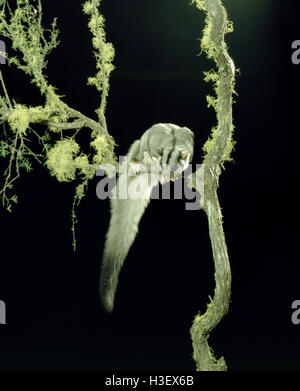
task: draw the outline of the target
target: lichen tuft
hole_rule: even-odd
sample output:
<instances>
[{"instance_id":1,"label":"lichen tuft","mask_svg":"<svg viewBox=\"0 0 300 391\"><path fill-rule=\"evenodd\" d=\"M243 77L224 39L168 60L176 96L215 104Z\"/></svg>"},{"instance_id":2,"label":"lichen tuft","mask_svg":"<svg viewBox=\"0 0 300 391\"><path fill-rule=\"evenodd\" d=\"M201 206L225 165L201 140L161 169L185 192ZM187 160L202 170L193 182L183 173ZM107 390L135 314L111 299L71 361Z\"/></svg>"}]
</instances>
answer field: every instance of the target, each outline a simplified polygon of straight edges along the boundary
<instances>
[{"instance_id":1,"label":"lichen tuft","mask_svg":"<svg viewBox=\"0 0 300 391\"><path fill-rule=\"evenodd\" d=\"M56 177L59 182L75 180L76 165L74 157L78 154L79 150L79 146L74 139L64 139L56 142L56 143L47 153L47 157L46 164L51 174Z\"/></svg>"}]
</instances>

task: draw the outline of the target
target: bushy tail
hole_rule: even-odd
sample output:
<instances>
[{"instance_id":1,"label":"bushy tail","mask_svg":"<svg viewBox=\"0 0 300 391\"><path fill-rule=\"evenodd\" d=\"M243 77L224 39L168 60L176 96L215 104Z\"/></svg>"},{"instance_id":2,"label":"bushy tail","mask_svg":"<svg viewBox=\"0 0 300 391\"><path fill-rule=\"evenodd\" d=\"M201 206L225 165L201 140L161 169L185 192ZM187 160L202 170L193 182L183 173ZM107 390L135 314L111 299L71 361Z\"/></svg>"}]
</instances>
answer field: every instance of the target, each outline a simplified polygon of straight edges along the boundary
<instances>
[{"instance_id":1,"label":"bushy tail","mask_svg":"<svg viewBox=\"0 0 300 391\"><path fill-rule=\"evenodd\" d=\"M111 200L111 216L110 225L106 237L102 263L102 267L100 281L100 296L105 309L109 312L113 311L115 293L117 288L118 278L120 271L129 250L135 238L138 231L138 225L143 214L150 200L152 186L148 186L148 188L143 190L143 197L136 199L120 199L116 198ZM128 185L136 178L127 177ZM122 174L119 179L122 181L122 176L127 174Z\"/></svg>"}]
</instances>

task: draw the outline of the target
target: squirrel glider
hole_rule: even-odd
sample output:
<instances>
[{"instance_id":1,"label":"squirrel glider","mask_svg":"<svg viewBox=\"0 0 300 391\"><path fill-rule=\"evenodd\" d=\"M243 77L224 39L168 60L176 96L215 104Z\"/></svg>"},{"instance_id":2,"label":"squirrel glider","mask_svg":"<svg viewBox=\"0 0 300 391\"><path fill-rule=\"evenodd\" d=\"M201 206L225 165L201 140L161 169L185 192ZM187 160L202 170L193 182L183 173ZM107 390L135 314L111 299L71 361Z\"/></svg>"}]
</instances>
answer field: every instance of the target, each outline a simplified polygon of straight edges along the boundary
<instances>
[{"instance_id":1,"label":"squirrel glider","mask_svg":"<svg viewBox=\"0 0 300 391\"><path fill-rule=\"evenodd\" d=\"M101 300L105 309L110 313L113 309L119 274L128 252L137 234L140 220L150 200L152 189L158 184L176 180L188 166L192 159L194 143L194 134L189 128L167 123L161 123L154 125L145 132L140 139L136 140L131 146L124 162L121 163L119 176L117 180L117 185L113 190L113 197L111 201L111 217L108 231L106 237L104 248L99 288ZM126 196L120 194L120 189L126 192ZM136 190L139 189L138 196ZM116 189L119 189L118 195Z\"/></svg>"}]
</instances>

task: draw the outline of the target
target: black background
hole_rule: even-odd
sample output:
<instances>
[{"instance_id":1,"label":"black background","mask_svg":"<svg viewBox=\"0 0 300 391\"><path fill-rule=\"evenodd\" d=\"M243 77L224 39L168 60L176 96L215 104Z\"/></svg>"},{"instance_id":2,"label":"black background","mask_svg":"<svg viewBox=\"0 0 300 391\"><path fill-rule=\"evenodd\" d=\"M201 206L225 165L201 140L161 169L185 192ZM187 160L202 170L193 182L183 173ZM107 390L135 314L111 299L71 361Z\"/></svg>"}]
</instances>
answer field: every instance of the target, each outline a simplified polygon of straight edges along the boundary
<instances>
[{"instance_id":1,"label":"black background","mask_svg":"<svg viewBox=\"0 0 300 391\"><path fill-rule=\"evenodd\" d=\"M195 370L189 329L197 312L204 311L214 288L213 266L205 214L201 211L185 211L185 200L153 200L141 221L140 231L121 272L114 312L109 316L102 308L98 294L98 282L103 242L109 221L109 200L99 201L95 193L98 177L91 181L88 193L78 209L77 252L73 253L70 218L74 184L57 182L44 168L36 165L33 173L23 175L16 186L19 202L12 215L1 209L0 297L7 305L7 325L0 325L0 370ZM240 71L237 77L234 116L236 146L233 154L234 162L228 163L220 179L219 195L224 217L224 227L233 274L232 297L229 313L211 334L210 343L218 357L223 354L230 370L299 370L300 327L291 323L292 301L300 299L298 231L299 103L300 67L291 62L292 42L300 38L296 1L264 0L223 0L236 30L226 38L230 53ZM202 146L215 122L214 110L206 107L206 95L212 93L212 88L203 81L203 73L214 66L203 54L199 56L199 40L203 27L204 15L186 0L103 0L102 11L106 19L107 39L115 45L116 55L107 110L109 131L118 145L117 154L124 155L132 142L155 122L170 122L191 128L196 138L194 163L202 163ZM69 105L96 119L94 111L98 106L99 96L95 88L86 85L87 77L94 74L95 68L86 16L81 11L80 0L42 1L46 26L57 15L61 44L48 57L47 77ZM19 103L43 104L39 92L20 71L1 65L10 97ZM7 41L8 55L13 53Z\"/></svg>"}]
</instances>

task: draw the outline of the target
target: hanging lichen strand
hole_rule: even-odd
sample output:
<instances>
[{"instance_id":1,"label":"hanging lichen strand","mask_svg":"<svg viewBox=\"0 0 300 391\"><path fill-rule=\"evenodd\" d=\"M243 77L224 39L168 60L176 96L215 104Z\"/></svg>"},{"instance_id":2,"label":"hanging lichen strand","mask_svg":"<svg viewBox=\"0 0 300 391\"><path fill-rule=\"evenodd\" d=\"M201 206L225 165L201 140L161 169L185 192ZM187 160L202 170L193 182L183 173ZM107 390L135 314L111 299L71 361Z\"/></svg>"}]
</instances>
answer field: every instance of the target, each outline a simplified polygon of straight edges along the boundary
<instances>
[{"instance_id":1,"label":"hanging lichen strand","mask_svg":"<svg viewBox=\"0 0 300 391\"><path fill-rule=\"evenodd\" d=\"M114 141L108 133L105 117L105 110L109 87L109 77L113 67L114 49L112 44L106 42L104 28L104 19L99 12L100 0L84 1L83 10L89 17L89 25L92 35L92 42L95 49L96 66L97 72L96 76L89 78L88 83L96 86L101 93L100 98L100 106L96 111L98 115L98 121L89 118L77 110L70 107L64 103L61 96L56 93L56 88L48 83L45 71L47 65L46 57L58 44L58 32L56 19L52 22L51 29L45 29L42 25L42 8L40 0L17 0L16 7L13 11L5 0L1 3L0 16L0 35L11 40L13 49L16 55L9 57L4 53L8 65L14 65L20 70L29 75L31 81L39 90L45 101L41 106L31 107L17 103L10 99L0 70L0 82L4 93L0 97L0 122L9 125L0 136L0 157L8 159L8 164L3 176L4 181L1 185L0 192L2 206L11 211L12 204L19 200L13 190L14 182L20 177L22 167L28 171L32 170L32 158L44 164L59 181L72 181L76 179L81 181L76 188L72 211L72 229L74 234L74 226L76 218L74 209L84 195L89 179L93 178L99 165L103 163L117 164L116 158L114 154ZM90 130L90 152L84 154L76 140L76 134L84 128ZM38 152L32 151L31 141L36 136L42 149Z\"/></svg>"},{"instance_id":2,"label":"hanging lichen strand","mask_svg":"<svg viewBox=\"0 0 300 391\"><path fill-rule=\"evenodd\" d=\"M205 81L213 81L216 96L207 98L209 106L213 106L217 116L217 124L213 129L210 137L203 147L205 153L204 162L204 195L203 208L207 215L209 228L209 232L215 268L215 284L214 297L208 305L205 313L196 315L191 328L191 335L196 365L198 371L225 371L227 367L223 357L217 360L207 342L210 333L228 311L231 289L231 274L226 243L222 223L222 215L217 194L220 173L226 161L230 160L230 155L234 144L232 138L233 129L232 118L232 96L234 92L234 85L235 69L234 64L228 53L224 38L225 34L233 30L232 23L227 20L227 14L221 0L193 0L192 2L199 9L206 13L205 27L202 36L201 47L208 57L216 62L217 70L205 73ZM192 177L193 187L197 188L196 173Z\"/></svg>"}]
</instances>

